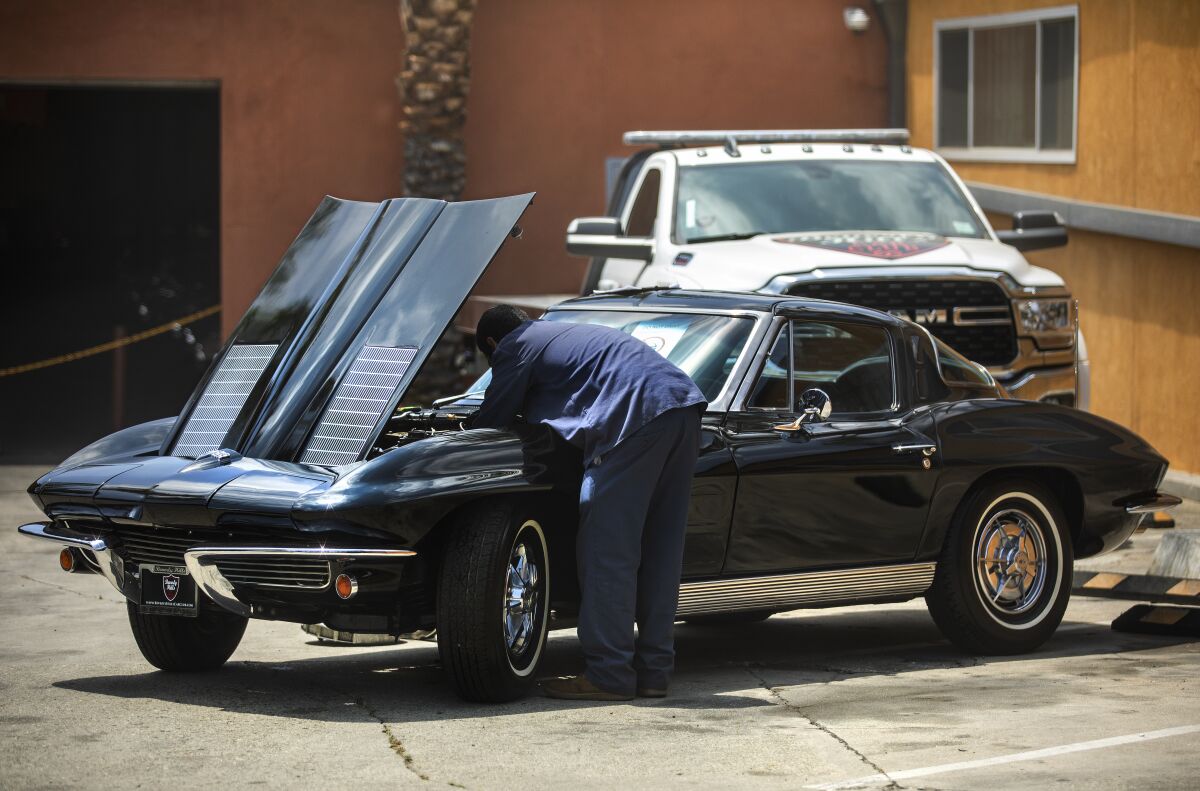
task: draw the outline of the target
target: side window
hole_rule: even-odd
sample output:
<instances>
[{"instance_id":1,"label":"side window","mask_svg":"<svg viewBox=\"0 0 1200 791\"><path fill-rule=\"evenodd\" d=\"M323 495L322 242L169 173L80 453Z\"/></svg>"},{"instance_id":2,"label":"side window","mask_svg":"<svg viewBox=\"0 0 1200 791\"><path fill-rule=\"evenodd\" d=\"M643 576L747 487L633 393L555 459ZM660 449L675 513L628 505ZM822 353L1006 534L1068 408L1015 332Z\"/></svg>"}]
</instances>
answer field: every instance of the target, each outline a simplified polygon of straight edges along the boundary
<instances>
[{"instance_id":1,"label":"side window","mask_svg":"<svg viewBox=\"0 0 1200 791\"><path fill-rule=\"evenodd\" d=\"M938 360L943 380L949 384L961 384L993 386L992 380L960 354L956 352L939 340L937 342Z\"/></svg>"},{"instance_id":2,"label":"side window","mask_svg":"<svg viewBox=\"0 0 1200 791\"><path fill-rule=\"evenodd\" d=\"M657 169L651 169L646 175L635 199L626 225L625 234L630 237L649 237L653 235L655 221L657 216L660 186L661 182L661 171Z\"/></svg>"},{"instance_id":3,"label":"side window","mask_svg":"<svg viewBox=\"0 0 1200 791\"><path fill-rule=\"evenodd\" d=\"M790 367L788 344L788 325L784 324L766 361L747 403L751 409L788 410L788 379Z\"/></svg>"},{"instance_id":4,"label":"side window","mask_svg":"<svg viewBox=\"0 0 1200 791\"><path fill-rule=\"evenodd\" d=\"M792 321L791 326L791 360L789 364L788 327L784 327L769 356L748 403L751 408L793 410L795 405L788 405L789 369L792 396L797 400L806 389L819 388L830 396L833 415L862 414L889 411L893 402L893 374L891 348L886 331L880 327L844 322Z\"/></svg>"}]
</instances>

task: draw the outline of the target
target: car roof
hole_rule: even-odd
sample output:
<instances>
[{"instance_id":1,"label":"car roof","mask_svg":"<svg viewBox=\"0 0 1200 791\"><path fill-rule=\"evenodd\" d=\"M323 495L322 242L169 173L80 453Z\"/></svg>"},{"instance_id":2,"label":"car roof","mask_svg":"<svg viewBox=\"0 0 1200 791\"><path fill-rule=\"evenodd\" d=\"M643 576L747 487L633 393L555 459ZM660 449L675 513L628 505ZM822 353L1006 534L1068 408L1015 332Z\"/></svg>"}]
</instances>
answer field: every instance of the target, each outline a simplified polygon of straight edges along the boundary
<instances>
[{"instance_id":1,"label":"car roof","mask_svg":"<svg viewBox=\"0 0 1200 791\"><path fill-rule=\"evenodd\" d=\"M750 311L770 314L783 310L842 314L848 317L866 318L895 326L907 324L905 320L888 313L860 306L824 300L754 292L712 291L671 288L653 288L649 289L623 289L611 292L599 292L565 301L554 306L549 310L558 310L584 307L617 310L632 308L670 311L685 309L703 312Z\"/></svg>"}]
</instances>

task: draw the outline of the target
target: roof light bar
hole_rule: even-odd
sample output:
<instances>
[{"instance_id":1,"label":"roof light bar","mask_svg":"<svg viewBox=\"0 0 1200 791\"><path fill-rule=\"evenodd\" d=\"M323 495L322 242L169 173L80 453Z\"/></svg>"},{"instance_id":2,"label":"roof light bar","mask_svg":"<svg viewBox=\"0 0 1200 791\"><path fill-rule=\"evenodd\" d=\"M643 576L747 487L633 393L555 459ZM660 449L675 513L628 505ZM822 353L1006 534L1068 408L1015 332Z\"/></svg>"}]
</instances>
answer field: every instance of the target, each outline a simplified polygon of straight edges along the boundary
<instances>
[{"instance_id":1,"label":"roof light bar","mask_svg":"<svg viewBox=\"0 0 1200 791\"><path fill-rule=\"evenodd\" d=\"M782 143L789 142L878 143L901 144L907 143L910 135L908 129L898 128L865 129L759 130L686 130L664 131L630 131L623 134L623 142L627 145L658 145L666 147L693 144L724 144L728 147L730 143Z\"/></svg>"}]
</instances>

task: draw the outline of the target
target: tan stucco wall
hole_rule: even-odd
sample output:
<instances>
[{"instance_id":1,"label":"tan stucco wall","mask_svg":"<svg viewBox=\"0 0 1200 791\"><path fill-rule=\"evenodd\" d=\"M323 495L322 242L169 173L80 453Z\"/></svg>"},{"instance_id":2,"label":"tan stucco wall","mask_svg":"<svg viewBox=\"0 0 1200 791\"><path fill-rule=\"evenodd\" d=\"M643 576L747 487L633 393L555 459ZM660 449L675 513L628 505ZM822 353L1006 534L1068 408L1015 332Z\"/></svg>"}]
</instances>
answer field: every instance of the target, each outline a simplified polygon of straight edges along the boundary
<instances>
[{"instance_id":1,"label":"tan stucco wall","mask_svg":"<svg viewBox=\"0 0 1200 791\"><path fill-rule=\"evenodd\" d=\"M964 179L1042 192L1088 201L1190 215L1200 215L1200 3L1195 0L1079 0L1079 104L1077 161L1075 165L953 163ZM933 145L933 27L935 20L1020 11L1066 4L1060 0L911 0L908 41L909 91L909 122L915 146Z\"/></svg>"},{"instance_id":2,"label":"tan stucco wall","mask_svg":"<svg viewBox=\"0 0 1200 791\"><path fill-rule=\"evenodd\" d=\"M1200 250L1072 229L1068 247L1026 254L1031 262L1062 274L1081 306L1081 326L1087 341L1092 367L1092 410L1140 433L1171 461L1173 469L1200 472L1200 411L1195 404L1200 383ZM1007 227L1008 217L989 215L994 226Z\"/></svg>"},{"instance_id":3,"label":"tan stucco wall","mask_svg":"<svg viewBox=\"0 0 1200 791\"><path fill-rule=\"evenodd\" d=\"M1079 0L1080 73L1077 160L1075 165L951 163L964 179L1082 200L1200 217L1200 4L1191 0ZM1068 247L1027 254L1032 263L1061 273L1078 299L1093 372L1092 410L1136 430L1168 457L1175 469L1200 473L1200 413L1194 404L1200 371L1200 250L1072 229ZM1053 0L911 0L909 37L909 121L915 145L933 145L933 30L934 20L1018 11L1064 4ZM990 217L996 228L1008 228L1009 217Z\"/></svg>"}]
</instances>

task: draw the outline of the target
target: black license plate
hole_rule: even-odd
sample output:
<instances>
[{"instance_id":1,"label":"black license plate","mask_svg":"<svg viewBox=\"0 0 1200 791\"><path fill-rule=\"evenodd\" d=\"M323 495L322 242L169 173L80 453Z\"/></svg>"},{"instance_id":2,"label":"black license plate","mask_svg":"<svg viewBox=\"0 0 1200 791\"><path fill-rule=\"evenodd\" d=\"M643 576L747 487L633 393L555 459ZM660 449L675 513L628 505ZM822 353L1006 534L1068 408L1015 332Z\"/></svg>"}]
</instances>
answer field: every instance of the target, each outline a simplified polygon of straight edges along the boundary
<instances>
[{"instance_id":1,"label":"black license plate","mask_svg":"<svg viewBox=\"0 0 1200 791\"><path fill-rule=\"evenodd\" d=\"M139 611L143 613L195 617L197 613L197 590L194 580L187 572L186 566L141 566L140 578Z\"/></svg>"}]
</instances>

